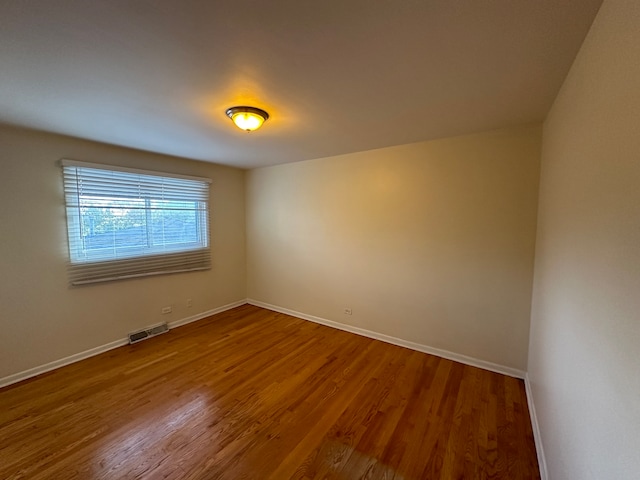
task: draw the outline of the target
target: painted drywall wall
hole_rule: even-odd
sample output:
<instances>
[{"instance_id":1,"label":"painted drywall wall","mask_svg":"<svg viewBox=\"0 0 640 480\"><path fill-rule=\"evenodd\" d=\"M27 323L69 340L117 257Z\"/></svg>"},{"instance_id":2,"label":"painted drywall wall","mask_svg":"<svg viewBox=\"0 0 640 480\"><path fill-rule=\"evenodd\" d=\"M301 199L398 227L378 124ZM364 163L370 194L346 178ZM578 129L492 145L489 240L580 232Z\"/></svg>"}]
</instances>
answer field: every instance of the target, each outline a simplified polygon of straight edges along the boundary
<instances>
[{"instance_id":1,"label":"painted drywall wall","mask_svg":"<svg viewBox=\"0 0 640 480\"><path fill-rule=\"evenodd\" d=\"M246 184L248 297L254 300L409 341L524 371L527 359L541 134L540 125L388 148L248 171ZM344 308L352 309L352 315L344 315Z\"/></svg>"},{"instance_id":2,"label":"painted drywall wall","mask_svg":"<svg viewBox=\"0 0 640 480\"><path fill-rule=\"evenodd\" d=\"M529 360L529 374L549 475L552 480L632 480L640 477L640 279L640 3L635 0L605 0L544 125L538 230Z\"/></svg>"},{"instance_id":3,"label":"painted drywall wall","mask_svg":"<svg viewBox=\"0 0 640 480\"><path fill-rule=\"evenodd\" d=\"M216 308L245 298L244 174L242 170L121 148L60 136L8 127L0 127L0 342L0 379L125 337L130 331L162 321L174 321ZM68 253L61 168L57 162L62 158L207 177L213 180L211 192L211 235L213 268L208 271L169 275L71 288L68 284L66 272ZM161 306L173 306L172 314L161 315ZM186 306L187 298L194 300L191 309Z\"/></svg>"}]
</instances>

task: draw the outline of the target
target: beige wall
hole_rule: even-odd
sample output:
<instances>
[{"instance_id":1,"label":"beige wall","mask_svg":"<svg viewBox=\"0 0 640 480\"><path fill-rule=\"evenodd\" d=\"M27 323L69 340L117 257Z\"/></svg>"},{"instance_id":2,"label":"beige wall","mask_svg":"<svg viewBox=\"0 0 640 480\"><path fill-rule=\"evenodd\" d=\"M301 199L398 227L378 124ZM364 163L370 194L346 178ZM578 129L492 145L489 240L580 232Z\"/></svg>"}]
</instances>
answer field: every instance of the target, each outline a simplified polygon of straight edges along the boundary
<instances>
[{"instance_id":1,"label":"beige wall","mask_svg":"<svg viewBox=\"0 0 640 480\"><path fill-rule=\"evenodd\" d=\"M125 337L129 331L165 320L178 320L245 298L244 174L241 170L109 146L66 137L0 126L0 378L57 360ZM57 162L64 158L209 177L213 179L212 190L211 238L213 246L213 270L171 275L73 288L68 287L65 265L67 258L66 229L61 170ZM173 305L173 314L161 315L160 311L164 305ZM193 298L193 308L186 309L186 298Z\"/></svg>"},{"instance_id":2,"label":"beige wall","mask_svg":"<svg viewBox=\"0 0 640 480\"><path fill-rule=\"evenodd\" d=\"M554 480L628 480L640 478L640 3L636 0L605 0L588 36L544 125L542 167L529 366L529 372L550 478Z\"/></svg>"},{"instance_id":3,"label":"beige wall","mask_svg":"<svg viewBox=\"0 0 640 480\"><path fill-rule=\"evenodd\" d=\"M247 173L247 231L248 297L262 302L521 370L526 368L532 280L541 129L533 126L414 144L254 170ZM353 316L343 314L344 307L353 309Z\"/></svg>"}]
</instances>

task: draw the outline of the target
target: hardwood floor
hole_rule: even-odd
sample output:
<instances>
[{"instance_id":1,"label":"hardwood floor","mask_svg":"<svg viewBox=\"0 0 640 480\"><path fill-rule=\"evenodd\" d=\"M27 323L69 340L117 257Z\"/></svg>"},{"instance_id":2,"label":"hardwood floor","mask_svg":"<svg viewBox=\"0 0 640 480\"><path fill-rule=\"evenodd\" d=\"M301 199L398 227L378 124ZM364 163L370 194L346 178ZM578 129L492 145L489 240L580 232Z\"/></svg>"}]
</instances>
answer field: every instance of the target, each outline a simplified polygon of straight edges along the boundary
<instances>
[{"instance_id":1,"label":"hardwood floor","mask_svg":"<svg viewBox=\"0 0 640 480\"><path fill-rule=\"evenodd\" d=\"M123 347L0 390L0 478L5 479L365 479L540 479L523 381L362 337L252 306L245 305L132 346Z\"/></svg>"}]
</instances>

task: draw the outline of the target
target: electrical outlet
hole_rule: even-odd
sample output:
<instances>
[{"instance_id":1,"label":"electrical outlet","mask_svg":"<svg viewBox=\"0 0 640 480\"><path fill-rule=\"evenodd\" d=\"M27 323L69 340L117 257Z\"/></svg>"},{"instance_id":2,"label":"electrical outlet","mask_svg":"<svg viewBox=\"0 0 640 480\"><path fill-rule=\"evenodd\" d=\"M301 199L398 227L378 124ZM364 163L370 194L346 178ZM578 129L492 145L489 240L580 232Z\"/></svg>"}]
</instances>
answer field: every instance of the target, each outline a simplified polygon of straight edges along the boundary
<instances>
[{"instance_id":1,"label":"electrical outlet","mask_svg":"<svg viewBox=\"0 0 640 480\"><path fill-rule=\"evenodd\" d=\"M345 308L344 310L344 314L348 315L352 315L352 309L350 308Z\"/></svg>"},{"instance_id":2,"label":"electrical outlet","mask_svg":"<svg viewBox=\"0 0 640 480\"><path fill-rule=\"evenodd\" d=\"M168 314L172 312L172 307L170 306L166 306L162 308L161 313L164 314Z\"/></svg>"},{"instance_id":3,"label":"electrical outlet","mask_svg":"<svg viewBox=\"0 0 640 480\"><path fill-rule=\"evenodd\" d=\"M187 308L191 308L193 305L192 299L188 299L187 298L186 303Z\"/></svg>"}]
</instances>

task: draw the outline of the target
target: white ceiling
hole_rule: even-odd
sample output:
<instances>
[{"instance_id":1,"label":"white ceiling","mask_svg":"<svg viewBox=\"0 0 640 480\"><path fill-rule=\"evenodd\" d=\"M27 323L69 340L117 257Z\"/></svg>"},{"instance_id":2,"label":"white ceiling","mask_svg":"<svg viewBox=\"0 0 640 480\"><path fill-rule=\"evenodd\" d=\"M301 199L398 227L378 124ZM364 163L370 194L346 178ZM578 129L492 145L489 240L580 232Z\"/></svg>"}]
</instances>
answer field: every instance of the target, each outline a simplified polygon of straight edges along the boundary
<instances>
[{"instance_id":1,"label":"white ceiling","mask_svg":"<svg viewBox=\"0 0 640 480\"><path fill-rule=\"evenodd\" d=\"M140 149L247 168L310 159L544 120L602 0L259 0L0 0L0 121ZM272 116L261 130L248 134L237 129L224 114L227 107L244 103L266 109Z\"/></svg>"}]
</instances>

